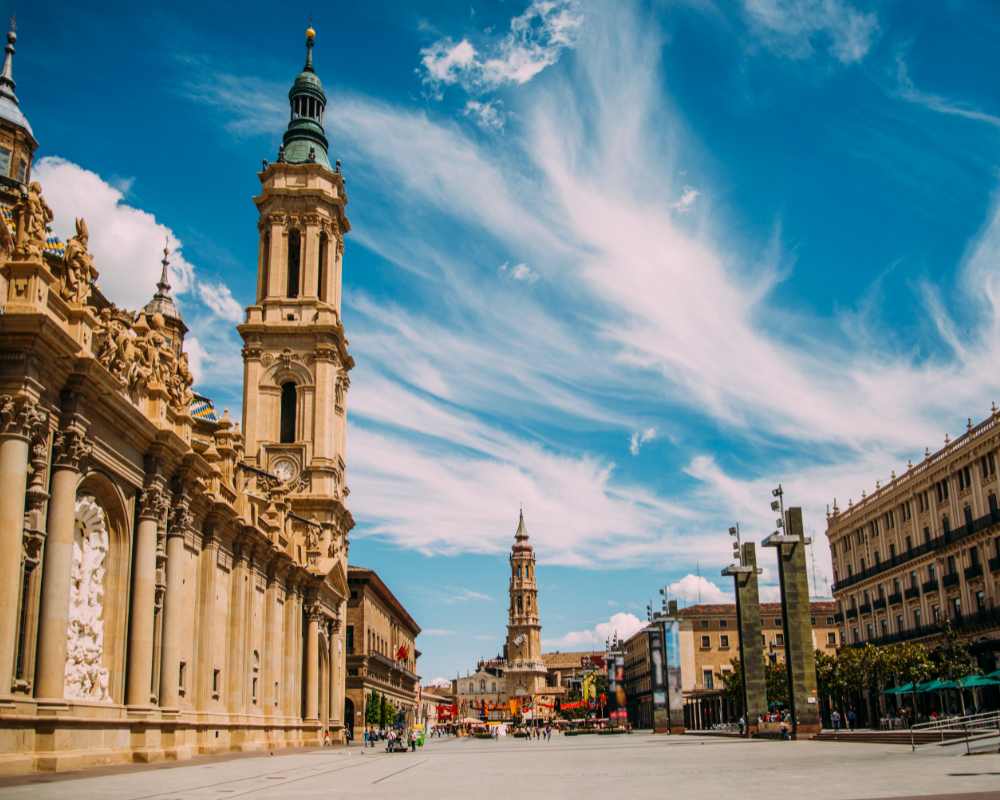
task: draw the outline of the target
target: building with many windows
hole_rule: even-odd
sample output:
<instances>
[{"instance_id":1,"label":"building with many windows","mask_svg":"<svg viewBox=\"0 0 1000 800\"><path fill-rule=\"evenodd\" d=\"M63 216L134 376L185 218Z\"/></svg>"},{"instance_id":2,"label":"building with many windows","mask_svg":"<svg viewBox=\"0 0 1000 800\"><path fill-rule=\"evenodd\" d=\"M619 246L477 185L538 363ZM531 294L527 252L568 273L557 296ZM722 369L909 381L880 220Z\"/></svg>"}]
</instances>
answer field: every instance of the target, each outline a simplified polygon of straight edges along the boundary
<instances>
[{"instance_id":1,"label":"building with many windows","mask_svg":"<svg viewBox=\"0 0 1000 800\"><path fill-rule=\"evenodd\" d=\"M185 345L186 327L171 295L168 253L154 294L142 310L119 309L102 294L85 221L77 219L75 237L60 243L48 230L53 214L29 173L35 140L13 92L13 30L0 79L0 369L0 771L61 770L96 764L186 758L199 753L298 746L341 737L344 702L343 624L347 587L348 512L345 457L347 373L353 366L340 314L343 243L348 229L343 177L329 162L323 124L326 95L311 62L315 31L306 35L306 63L289 90L290 119L278 157L258 172L258 291L242 325L244 371L242 427L194 393Z\"/></svg>"},{"instance_id":2,"label":"building with many windows","mask_svg":"<svg viewBox=\"0 0 1000 800\"><path fill-rule=\"evenodd\" d=\"M998 470L1000 458L1000 416L995 405L990 416L975 427L969 419L966 432L917 464L909 464L900 476L893 472L890 481L842 508L835 501L828 517L827 535L831 550L838 624L846 644L887 643L919 639L933 642L948 624L971 643L986 667L993 664L1000 649L1000 521Z\"/></svg>"},{"instance_id":3,"label":"building with many windows","mask_svg":"<svg viewBox=\"0 0 1000 800\"><path fill-rule=\"evenodd\" d=\"M352 732L364 726L366 706L373 691L386 698L397 713L402 712L407 724L415 722L420 691L419 677L416 673L419 652L416 648L416 641L421 629L374 570L352 565L348 570L349 601L347 605L346 636L347 665L345 723Z\"/></svg>"}]
</instances>

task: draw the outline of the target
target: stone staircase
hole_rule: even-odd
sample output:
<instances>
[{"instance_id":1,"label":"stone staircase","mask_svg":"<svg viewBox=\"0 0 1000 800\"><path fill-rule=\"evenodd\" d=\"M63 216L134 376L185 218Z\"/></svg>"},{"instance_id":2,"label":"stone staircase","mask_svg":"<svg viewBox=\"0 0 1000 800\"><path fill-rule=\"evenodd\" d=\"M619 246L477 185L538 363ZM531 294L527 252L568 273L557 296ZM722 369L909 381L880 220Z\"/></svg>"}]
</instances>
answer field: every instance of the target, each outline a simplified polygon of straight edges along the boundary
<instances>
[{"instance_id":1,"label":"stone staircase","mask_svg":"<svg viewBox=\"0 0 1000 800\"><path fill-rule=\"evenodd\" d=\"M870 743L911 745L911 732L907 730L895 730L891 731L867 730L845 731L835 732L831 730L825 730L813 737L816 741L833 741L855 743ZM961 740L965 738L965 734L961 731L920 731L913 734L912 742L918 745L934 744L952 740Z\"/></svg>"}]
</instances>

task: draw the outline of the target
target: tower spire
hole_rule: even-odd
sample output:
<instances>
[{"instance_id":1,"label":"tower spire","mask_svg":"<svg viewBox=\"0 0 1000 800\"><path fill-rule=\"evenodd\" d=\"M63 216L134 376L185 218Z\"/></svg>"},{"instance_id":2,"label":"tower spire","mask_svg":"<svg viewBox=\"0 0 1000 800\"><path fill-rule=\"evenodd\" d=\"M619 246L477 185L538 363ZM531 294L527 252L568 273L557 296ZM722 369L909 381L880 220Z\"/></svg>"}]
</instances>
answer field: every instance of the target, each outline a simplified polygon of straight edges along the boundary
<instances>
[{"instance_id":1,"label":"tower spire","mask_svg":"<svg viewBox=\"0 0 1000 800\"><path fill-rule=\"evenodd\" d=\"M168 240L165 238L163 253L163 257L161 261L162 269L160 280L157 284L157 295L168 296L170 288L168 280L169 253Z\"/></svg>"},{"instance_id":2,"label":"tower spire","mask_svg":"<svg viewBox=\"0 0 1000 800\"><path fill-rule=\"evenodd\" d=\"M309 72L314 72L312 60L312 55L316 32L314 28L310 24L306 31L306 60L303 70Z\"/></svg>"},{"instance_id":3,"label":"tower spire","mask_svg":"<svg viewBox=\"0 0 1000 800\"><path fill-rule=\"evenodd\" d=\"M164 319L181 328L186 332L180 313L170 292L171 287L169 281L169 241L165 239L163 254L161 261L161 274L153 297L146 305L143 310L145 314L152 315L157 313L162 315Z\"/></svg>"},{"instance_id":4,"label":"tower spire","mask_svg":"<svg viewBox=\"0 0 1000 800\"><path fill-rule=\"evenodd\" d=\"M519 542L527 540L529 538L524 520L523 511L523 507L522 505L519 515L519 520L515 536L515 540Z\"/></svg>"},{"instance_id":5,"label":"tower spire","mask_svg":"<svg viewBox=\"0 0 1000 800\"><path fill-rule=\"evenodd\" d=\"M15 92L15 83L13 73L13 62L17 38L16 27L16 19L11 17L2 67L0 71L0 125L9 124L19 128L28 135L28 144L31 151L27 156L25 163L29 168L33 157L33 151L37 145L30 125L20 108L19 102ZM27 174L23 178L17 177L20 181L25 182Z\"/></svg>"},{"instance_id":6,"label":"tower spire","mask_svg":"<svg viewBox=\"0 0 1000 800\"><path fill-rule=\"evenodd\" d=\"M13 57L15 53L16 35L16 17L12 16L10 20L10 28L7 35L7 42L2 69L0 72L0 86L5 93L9 88L9 94L16 102L16 96L14 96L15 86L13 75Z\"/></svg>"},{"instance_id":7,"label":"tower spire","mask_svg":"<svg viewBox=\"0 0 1000 800\"><path fill-rule=\"evenodd\" d=\"M290 117L288 126L284 134L280 160L289 163L317 163L331 170L328 153L328 144L323 125L323 120L327 100L322 82L313 67L313 50L316 34L315 28L309 26L306 31L306 60L303 69L296 77L289 91Z\"/></svg>"}]
</instances>

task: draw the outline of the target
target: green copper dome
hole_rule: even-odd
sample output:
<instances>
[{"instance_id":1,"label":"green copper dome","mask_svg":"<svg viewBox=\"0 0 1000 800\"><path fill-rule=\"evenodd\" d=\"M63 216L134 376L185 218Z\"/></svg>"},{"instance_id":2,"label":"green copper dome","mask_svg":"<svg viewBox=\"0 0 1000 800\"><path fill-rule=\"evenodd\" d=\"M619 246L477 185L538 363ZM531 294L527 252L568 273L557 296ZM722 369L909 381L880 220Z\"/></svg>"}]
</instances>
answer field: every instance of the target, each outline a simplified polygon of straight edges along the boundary
<instances>
[{"instance_id":1,"label":"green copper dome","mask_svg":"<svg viewBox=\"0 0 1000 800\"><path fill-rule=\"evenodd\" d=\"M312 59L315 31L310 27L306 33L306 44L307 52L305 66L293 83L288 95L290 104L290 120L283 138L282 152L279 159L289 163L318 163L330 168L328 153L328 143L322 123L327 99L320 79L313 69Z\"/></svg>"}]
</instances>

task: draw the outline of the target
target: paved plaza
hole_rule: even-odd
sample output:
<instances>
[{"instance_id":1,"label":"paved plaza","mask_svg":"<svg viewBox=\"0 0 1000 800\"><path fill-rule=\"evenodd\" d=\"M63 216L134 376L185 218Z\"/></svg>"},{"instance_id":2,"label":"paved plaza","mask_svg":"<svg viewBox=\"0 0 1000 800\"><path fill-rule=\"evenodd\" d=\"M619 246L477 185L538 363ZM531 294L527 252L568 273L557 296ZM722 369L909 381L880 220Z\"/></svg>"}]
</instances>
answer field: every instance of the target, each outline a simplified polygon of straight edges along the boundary
<instances>
[{"instance_id":1,"label":"paved plaza","mask_svg":"<svg viewBox=\"0 0 1000 800\"><path fill-rule=\"evenodd\" d=\"M859 798L960 795L979 798L1000 798L1000 755L962 756L959 750L931 747L913 754L908 746L811 742L743 741L722 738L637 734L627 737L556 737L550 742L518 740L433 740L417 753L395 754L357 747L199 761L184 764L126 768L103 774L33 776L0 783L0 799L193 800L351 798L571 798L575 800L618 798L735 798L753 800L778 796L844 800Z\"/></svg>"}]
</instances>

